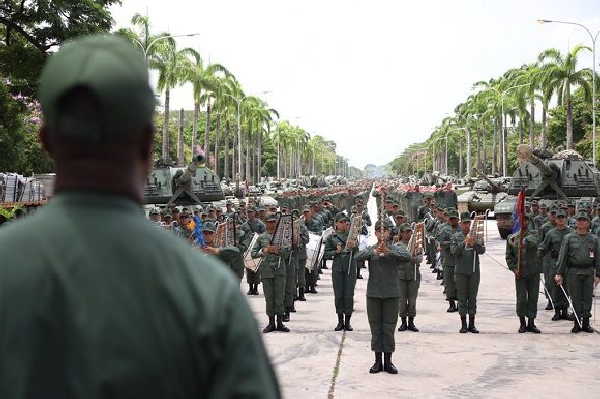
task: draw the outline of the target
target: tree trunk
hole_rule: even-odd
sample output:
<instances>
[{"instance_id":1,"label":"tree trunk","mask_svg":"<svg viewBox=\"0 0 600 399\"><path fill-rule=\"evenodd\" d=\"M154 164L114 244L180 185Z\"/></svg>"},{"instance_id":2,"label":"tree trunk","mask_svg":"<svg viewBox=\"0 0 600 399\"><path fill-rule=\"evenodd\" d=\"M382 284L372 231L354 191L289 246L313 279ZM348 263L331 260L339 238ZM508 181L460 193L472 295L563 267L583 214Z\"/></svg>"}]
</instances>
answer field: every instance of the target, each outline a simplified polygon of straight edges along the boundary
<instances>
[{"instance_id":1,"label":"tree trunk","mask_svg":"<svg viewBox=\"0 0 600 399\"><path fill-rule=\"evenodd\" d=\"M502 166L502 174L508 173L507 163L508 147L508 134L506 121L506 117L505 115L502 131L503 139L504 147L503 145Z\"/></svg>"},{"instance_id":2,"label":"tree trunk","mask_svg":"<svg viewBox=\"0 0 600 399\"><path fill-rule=\"evenodd\" d=\"M170 160L169 154L170 148L169 143L170 139L169 134L169 115L170 91L168 87L165 90L164 116L162 136L162 160L166 162Z\"/></svg>"},{"instance_id":3,"label":"tree trunk","mask_svg":"<svg viewBox=\"0 0 600 399\"><path fill-rule=\"evenodd\" d=\"M498 121L496 120L495 119L494 124L492 148L493 159L492 160L492 174L496 174L497 169L498 153L498 144L497 146L499 134L498 133ZM485 153L485 148L484 151Z\"/></svg>"},{"instance_id":4,"label":"tree trunk","mask_svg":"<svg viewBox=\"0 0 600 399\"><path fill-rule=\"evenodd\" d=\"M481 160L481 131L479 127L476 130L476 141L477 139L476 146L476 164L478 169L484 171L486 167L482 167Z\"/></svg>"},{"instance_id":5,"label":"tree trunk","mask_svg":"<svg viewBox=\"0 0 600 399\"><path fill-rule=\"evenodd\" d=\"M194 108L194 112L192 129L191 146L192 152L191 150L192 155L192 159L194 157L195 153L196 142L197 138L197 134L200 111L200 105L198 101L195 101Z\"/></svg>"},{"instance_id":6,"label":"tree trunk","mask_svg":"<svg viewBox=\"0 0 600 399\"><path fill-rule=\"evenodd\" d=\"M177 157L177 162L178 166L184 166L185 162L184 149L184 110L185 109L181 108L179 114L179 125L178 134Z\"/></svg>"},{"instance_id":7,"label":"tree trunk","mask_svg":"<svg viewBox=\"0 0 600 399\"><path fill-rule=\"evenodd\" d=\"M543 104L542 113L542 127L541 142L542 148L546 149L547 143L547 104Z\"/></svg>"},{"instance_id":8,"label":"tree trunk","mask_svg":"<svg viewBox=\"0 0 600 399\"><path fill-rule=\"evenodd\" d=\"M207 159L207 165L209 164L208 160L209 154L209 150L208 143L209 139L210 121L210 111L211 109L210 105L210 101L211 100L207 99L206 120L205 128L204 145L204 149Z\"/></svg>"},{"instance_id":9,"label":"tree trunk","mask_svg":"<svg viewBox=\"0 0 600 399\"><path fill-rule=\"evenodd\" d=\"M467 148L466 149L466 175L471 175L472 170L471 167L471 132L469 128L467 128L466 131Z\"/></svg>"},{"instance_id":10,"label":"tree trunk","mask_svg":"<svg viewBox=\"0 0 600 399\"><path fill-rule=\"evenodd\" d=\"M482 129L480 139L481 139L482 165L483 173L488 173L488 166L486 144L486 134L485 129Z\"/></svg>"},{"instance_id":11,"label":"tree trunk","mask_svg":"<svg viewBox=\"0 0 600 399\"><path fill-rule=\"evenodd\" d=\"M569 87L567 86L565 91L566 103L567 116L566 125L566 149L573 149L573 110L570 93Z\"/></svg>"},{"instance_id":12,"label":"tree trunk","mask_svg":"<svg viewBox=\"0 0 600 399\"><path fill-rule=\"evenodd\" d=\"M535 118L535 104L533 98L530 101L530 116L529 137L529 143L531 148L535 147L534 146L534 138Z\"/></svg>"},{"instance_id":13,"label":"tree trunk","mask_svg":"<svg viewBox=\"0 0 600 399\"><path fill-rule=\"evenodd\" d=\"M215 163L214 170L216 175L219 176L219 144L221 133L221 115L220 113L217 117L217 121L215 138L214 155Z\"/></svg>"},{"instance_id":14,"label":"tree trunk","mask_svg":"<svg viewBox=\"0 0 600 399\"><path fill-rule=\"evenodd\" d=\"M524 142L524 128L523 119L520 118L519 123L519 140L520 144L523 144Z\"/></svg>"},{"instance_id":15,"label":"tree trunk","mask_svg":"<svg viewBox=\"0 0 600 399\"><path fill-rule=\"evenodd\" d=\"M250 167L250 162L252 147L251 123L252 122L249 122L248 127L249 127L249 131L245 141L246 141L245 156L245 175L247 187L251 185L252 181L252 177Z\"/></svg>"}]
</instances>

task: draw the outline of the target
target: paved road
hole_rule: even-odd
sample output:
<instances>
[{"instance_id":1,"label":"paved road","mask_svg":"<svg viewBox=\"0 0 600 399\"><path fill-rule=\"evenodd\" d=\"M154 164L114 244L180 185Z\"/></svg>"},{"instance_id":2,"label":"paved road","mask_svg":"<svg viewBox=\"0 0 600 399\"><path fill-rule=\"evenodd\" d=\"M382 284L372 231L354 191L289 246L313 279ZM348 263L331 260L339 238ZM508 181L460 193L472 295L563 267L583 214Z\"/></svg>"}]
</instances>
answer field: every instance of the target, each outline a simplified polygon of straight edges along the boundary
<instances>
[{"instance_id":1,"label":"paved road","mask_svg":"<svg viewBox=\"0 0 600 399\"><path fill-rule=\"evenodd\" d=\"M487 254L482 257L482 273L479 293L477 323L480 334L459 334L459 315L446 313L447 304L443 299L441 287L425 263L421 266L423 278L417 304L416 324L421 332L396 332L396 352L393 359L400 373L394 376L383 373L371 376L368 372L373 360L370 344L370 332L367 321L365 297L368 273L364 272L365 280L358 280L355 295L354 331L345 333L332 331L337 322L334 306L330 270L325 270L315 295L308 295L308 301L297 303L297 313L293 314L289 333L271 333L264 336L269 354L276 368L286 398L365 398L369 395L374 398L503 398L519 392L521 397L556 398L600 397L600 379L598 375L600 360L600 334L570 334L571 321L551 322L552 312L543 310L546 303L544 297L540 296L537 324L542 331L541 335L517 333L518 323L515 313L514 277L504 266L504 241L498 236L494 223L490 221ZM261 328L265 325L264 300L262 296L248 298Z\"/></svg>"}]
</instances>

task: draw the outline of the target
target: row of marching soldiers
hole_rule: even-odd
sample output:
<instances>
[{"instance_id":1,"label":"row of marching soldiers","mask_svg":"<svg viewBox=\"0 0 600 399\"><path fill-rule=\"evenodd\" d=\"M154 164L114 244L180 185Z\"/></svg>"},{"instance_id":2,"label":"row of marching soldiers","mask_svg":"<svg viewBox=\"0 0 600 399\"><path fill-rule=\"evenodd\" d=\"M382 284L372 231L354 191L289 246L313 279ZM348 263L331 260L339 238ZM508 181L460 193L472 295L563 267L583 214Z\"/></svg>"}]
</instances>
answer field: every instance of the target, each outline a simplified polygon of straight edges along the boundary
<instances>
[{"instance_id":1,"label":"row of marching soldiers","mask_svg":"<svg viewBox=\"0 0 600 399\"><path fill-rule=\"evenodd\" d=\"M535 324L539 291L540 276L543 276L544 293L549 300L545 310L554 310L553 321L566 320L573 320L572 334L583 331L590 333L594 331L590 324L592 315L593 289L600 281L600 253L599 240L597 235L600 231L600 219L597 206L593 207L583 202L576 211L574 203L560 202L539 204L535 200L525 206L526 216L520 231L508 237L506 249L506 261L509 269L515 273L517 312L520 322L519 333L529 332L541 333ZM567 313L570 307L573 313Z\"/></svg>"},{"instance_id":2,"label":"row of marching soldiers","mask_svg":"<svg viewBox=\"0 0 600 399\"><path fill-rule=\"evenodd\" d=\"M425 197L423 205L418 208L417 217L420 221L424 222L427 234L426 247L427 263L431 265L432 272L437 273L438 280L442 280L445 298L449 305L447 311L451 313L458 312L460 319L460 333L479 333L475 323L477 308L477 298L480 280L480 261L479 256L485 253L485 244L483 237L476 235L472 228L473 221L469 212L460 213L454 208L439 208L432 197Z\"/></svg>"}]
</instances>

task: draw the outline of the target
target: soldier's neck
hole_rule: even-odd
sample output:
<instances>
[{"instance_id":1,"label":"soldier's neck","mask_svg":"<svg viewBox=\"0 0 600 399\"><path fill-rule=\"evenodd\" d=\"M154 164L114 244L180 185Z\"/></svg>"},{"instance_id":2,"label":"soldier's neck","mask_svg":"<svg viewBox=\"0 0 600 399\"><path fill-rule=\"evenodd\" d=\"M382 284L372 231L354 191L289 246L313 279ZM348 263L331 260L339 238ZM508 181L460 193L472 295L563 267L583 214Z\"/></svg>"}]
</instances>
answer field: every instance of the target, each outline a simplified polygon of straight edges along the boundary
<instances>
[{"instance_id":1,"label":"soldier's neck","mask_svg":"<svg viewBox=\"0 0 600 399\"><path fill-rule=\"evenodd\" d=\"M90 191L116 195L126 197L136 202L141 204L143 200L144 187L146 178L146 171L135 165L124 165L121 163L102 162L91 160L72 160L67 162L63 161L56 164L56 169L55 192L59 193L62 191Z\"/></svg>"}]
</instances>

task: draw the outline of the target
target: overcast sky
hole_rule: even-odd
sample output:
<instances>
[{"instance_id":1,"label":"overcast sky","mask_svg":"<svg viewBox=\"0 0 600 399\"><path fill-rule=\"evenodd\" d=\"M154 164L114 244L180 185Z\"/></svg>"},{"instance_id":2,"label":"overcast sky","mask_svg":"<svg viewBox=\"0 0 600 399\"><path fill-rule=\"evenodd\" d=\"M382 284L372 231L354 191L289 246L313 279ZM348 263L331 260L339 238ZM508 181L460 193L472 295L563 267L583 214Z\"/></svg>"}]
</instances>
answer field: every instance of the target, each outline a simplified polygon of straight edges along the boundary
<instances>
[{"instance_id":1,"label":"overcast sky","mask_svg":"<svg viewBox=\"0 0 600 399\"><path fill-rule=\"evenodd\" d=\"M555 47L563 51L578 43L592 44L582 28L565 25L535 23L538 18L583 22L596 32L600 29L600 0L514 0L362 1L220 0L216 1L182 0L124 0L123 5L112 9L117 28L128 26L131 16L137 12L148 15L155 32L167 31L173 34L200 33L199 37L179 39L178 46L197 48L205 58L225 65L239 79L247 94L261 96L286 119L294 121L312 134L319 134L338 143L338 152L360 169L367 163L383 164L389 162L409 144L425 140L437 124L471 93L474 82L498 76L510 68L532 62L544 48ZM175 89L172 98L172 107L194 108L190 87ZM590 56L582 59L582 65L591 66Z\"/></svg>"}]
</instances>

